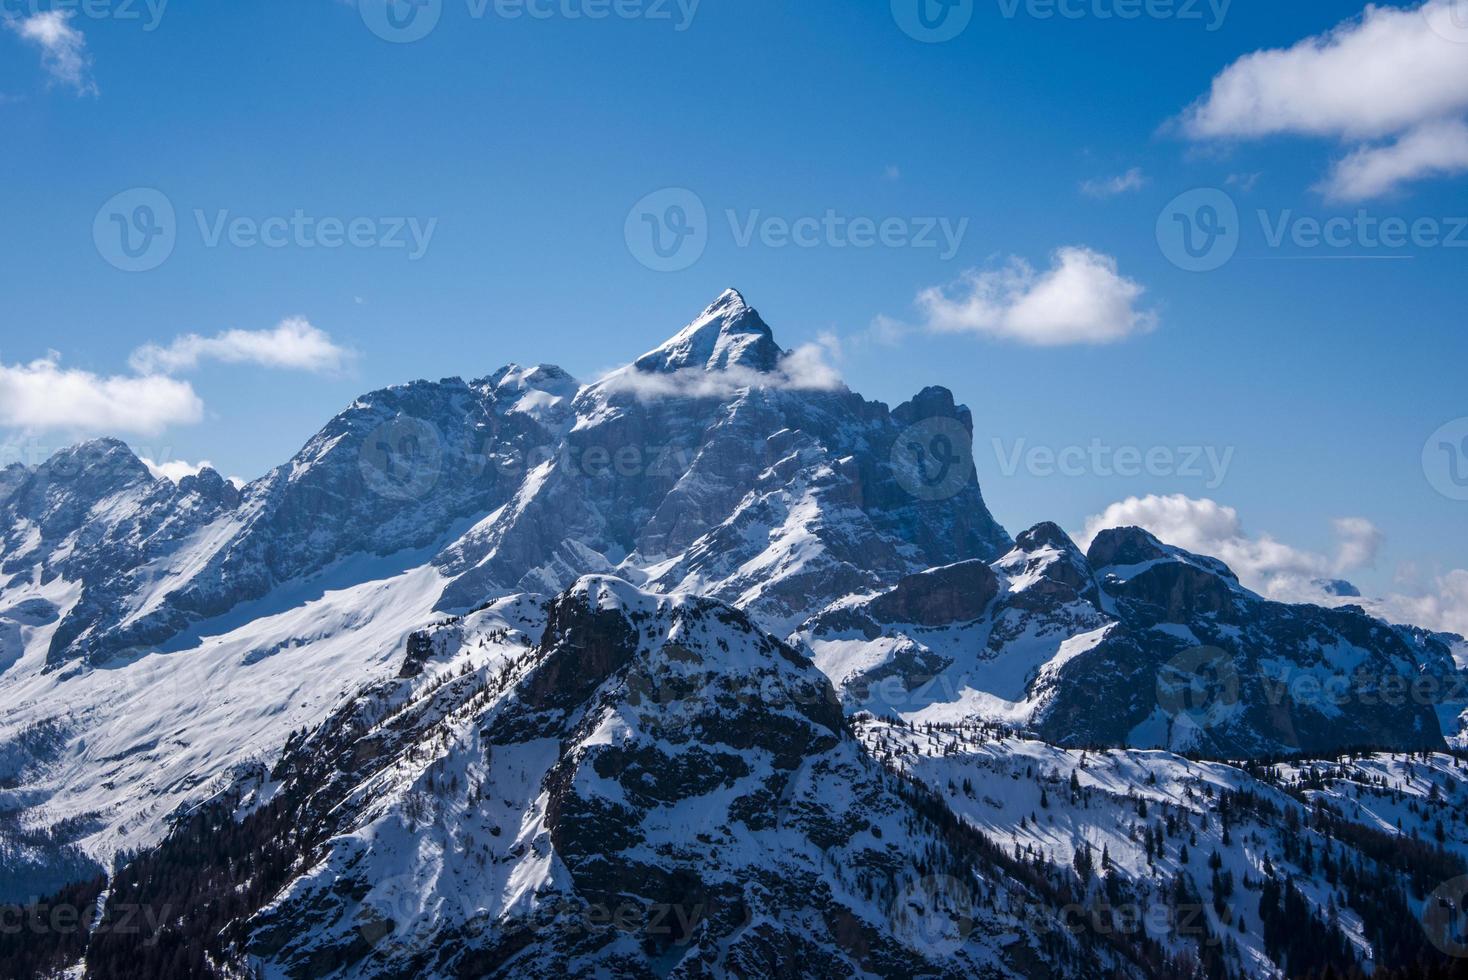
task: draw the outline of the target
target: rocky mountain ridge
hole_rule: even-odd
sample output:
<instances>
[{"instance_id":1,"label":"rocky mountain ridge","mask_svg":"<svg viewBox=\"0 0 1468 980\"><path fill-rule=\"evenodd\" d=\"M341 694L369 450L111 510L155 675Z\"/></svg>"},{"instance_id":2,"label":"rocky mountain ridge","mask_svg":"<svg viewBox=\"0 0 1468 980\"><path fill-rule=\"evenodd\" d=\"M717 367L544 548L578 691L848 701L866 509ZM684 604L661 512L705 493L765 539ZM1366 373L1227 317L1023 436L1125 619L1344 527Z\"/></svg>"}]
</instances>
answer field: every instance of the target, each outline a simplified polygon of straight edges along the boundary
<instances>
[{"instance_id":1,"label":"rocky mountain ridge","mask_svg":"<svg viewBox=\"0 0 1468 980\"><path fill-rule=\"evenodd\" d=\"M348 977L542 975L615 970L631 975L1248 976L1288 957L1281 942L1238 940L1214 957L1207 942L1238 926L1216 910L1198 935L1048 929L1036 923L1109 894L1195 906L1179 864L1126 809L1156 806L1159 780L1199 840L1215 841L1221 790L1276 807L1353 751L1438 754L1416 783L1397 761L1364 775L1411 784L1414 809L1358 807L1322 788L1334 830L1308 839L1385 878L1455 869L1457 822L1418 855L1419 818L1453 797L1466 696L1459 638L1383 622L1358 607L1285 606L1248 591L1222 562L1175 548L1137 527L1103 530L1084 552L1054 523L1011 537L988 513L973 464L974 417L943 388L928 388L895 409L864 399L775 342L773 330L732 290L664 344L590 385L552 366L507 366L479 380L414 381L357 398L284 466L239 489L209 469L175 482L156 477L123 443L101 439L0 477L0 902L90 892L95 909L168 909L215 896L151 936L106 929L75 945L0 947L0 960L117 977L145 962L156 976ZM1084 815L1042 824L1031 797L1087 798L1127 833L1113 894ZM1353 930L1324 931L1343 970L1398 941L1372 906ZM1302 876L1319 870L1297 833L1253 852ZM1425 914L1424 897L1378 883L1373 894L1397 913ZM1329 889L1275 894L1331 922ZM1113 768L1068 782L1036 768L1089 773L1093 757ZM1410 868L1380 855L1386 840L1410 851Z\"/></svg>"}]
</instances>

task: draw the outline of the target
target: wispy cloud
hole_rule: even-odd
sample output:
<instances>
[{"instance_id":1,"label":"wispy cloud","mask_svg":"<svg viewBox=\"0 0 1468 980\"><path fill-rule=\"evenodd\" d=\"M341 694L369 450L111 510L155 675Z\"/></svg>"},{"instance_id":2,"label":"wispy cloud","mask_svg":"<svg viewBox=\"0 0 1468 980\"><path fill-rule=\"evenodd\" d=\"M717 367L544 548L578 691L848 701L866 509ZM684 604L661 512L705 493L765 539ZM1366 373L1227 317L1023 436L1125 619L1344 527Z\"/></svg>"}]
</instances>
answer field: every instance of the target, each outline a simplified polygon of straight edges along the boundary
<instances>
[{"instance_id":1,"label":"wispy cloud","mask_svg":"<svg viewBox=\"0 0 1468 980\"><path fill-rule=\"evenodd\" d=\"M171 425L198 423L203 417L203 403L188 383L161 376L100 376L86 371L61 368L59 354L52 352L47 357L23 364L7 365L0 362L0 428L94 434L121 433L155 435Z\"/></svg>"},{"instance_id":2,"label":"wispy cloud","mask_svg":"<svg viewBox=\"0 0 1468 980\"><path fill-rule=\"evenodd\" d=\"M1139 190L1146 186L1148 179L1140 168L1133 167L1122 175L1094 178L1083 181L1080 187L1083 194L1098 199L1104 199Z\"/></svg>"},{"instance_id":3,"label":"wispy cloud","mask_svg":"<svg viewBox=\"0 0 1468 980\"><path fill-rule=\"evenodd\" d=\"M1468 172L1468 131L1461 121L1468 108L1468 49L1451 39L1458 0L1431 0L1415 8L1369 5L1360 16L1287 48L1257 51L1235 61L1214 78L1209 94L1190 107L1179 120L1184 134L1198 141L1249 139L1288 134L1340 139L1352 147L1317 187L1328 197L1349 202L1375 198L1427 177Z\"/></svg>"},{"instance_id":4,"label":"wispy cloud","mask_svg":"<svg viewBox=\"0 0 1468 980\"><path fill-rule=\"evenodd\" d=\"M354 356L349 350L335 343L329 335L302 318L287 318L272 329L255 331L233 329L208 338L194 333L181 336L165 346L150 343L132 352L130 363L138 372L174 374L195 369L206 360L232 364L252 364L270 368L318 373L334 373L342 370Z\"/></svg>"},{"instance_id":5,"label":"wispy cloud","mask_svg":"<svg viewBox=\"0 0 1468 980\"><path fill-rule=\"evenodd\" d=\"M1056 250L1049 268L1041 272L1017 256L997 268L968 271L954 283L921 291L915 303L923 315L921 329L944 333L971 333L1037 346L1113 343L1156 328L1157 314L1137 306L1146 289L1138 283L1120 274L1114 258L1079 245ZM890 318L879 317L873 328L879 336L889 336L902 328Z\"/></svg>"},{"instance_id":6,"label":"wispy cloud","mask_svg":"<svg viewBox=\"0 0 1468 980\"><path fill-rule=\"evenodd\" d=\"M1392 594L1367 606L1383 618L1468 637L1468 570L1456 569L1434 579L1428 588L1416 594Z\"/></svg>"},{"instance_id":7,"label":"wispy cloud","mask_svg":"<svg viewBox=\"0 0 1468 980\"><path fill-rule=\"evenodd\" d=\"M1468 125L1457 119L1418 126L1392 142L1358 148L1336 164L1331 175L1318 186L1328 198L1346 201L1359 201L1383 196L1407 182L1433 176L1448 176L1468 171Z\"/></svg>"},{"instance_id":8,"label":"wispy cloud","mask_svg":"<svg viewBox=\"0 0 1468 980\"><path fill-rule=\"evenodd\" d=\"M55 82L69 87L79 95L96 95L99 91L91 76L92 59L87 49L85 36L72 23L75 11L52 10L36 13L30 16L6 19L6 26L25 40L37 46L41 50L43 67Z\"/></svg>"},{"instance_id":9,"label":"wispy cloud","mask_svg":"<svg viewBox=\"0 0 1468 980\"><path fill-rule=\"evenodd\" d=\"M654 400L672 397L727 397L745 389L838 390L844 384L832 360L840 356L840 344L834 335L826 334L816 343L802 345L787 354L773 371L765 372L738 366L722 370L707 370L698 366L667 373L642 371L630 365L610 372L597 383L597 388L610 393L630 393L641 399Z\"/></svg>"}]
</instances>

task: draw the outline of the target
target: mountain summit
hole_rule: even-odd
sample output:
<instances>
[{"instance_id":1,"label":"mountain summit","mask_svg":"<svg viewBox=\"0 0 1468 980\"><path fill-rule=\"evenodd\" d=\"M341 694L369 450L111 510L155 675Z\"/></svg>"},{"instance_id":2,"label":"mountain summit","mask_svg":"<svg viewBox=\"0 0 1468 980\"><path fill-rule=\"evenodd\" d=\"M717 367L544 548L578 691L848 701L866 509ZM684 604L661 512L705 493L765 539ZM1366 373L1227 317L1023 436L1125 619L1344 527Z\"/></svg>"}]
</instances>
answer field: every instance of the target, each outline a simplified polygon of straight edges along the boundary
<instances>
[{"instance_id":1,"label":"mountain summit","mask_svg":"<svg viewBox=\"0 0 1468 980\"><path fill-rule=\"evenodd\" d=\"M737 290L727 289L691 323L663 344L636 360L633 365L639 371L665 373L689 369L724 371L741 368L761 372L772 372L785 352L775 342L770 328Z\"/></svg>"}]
</instances>

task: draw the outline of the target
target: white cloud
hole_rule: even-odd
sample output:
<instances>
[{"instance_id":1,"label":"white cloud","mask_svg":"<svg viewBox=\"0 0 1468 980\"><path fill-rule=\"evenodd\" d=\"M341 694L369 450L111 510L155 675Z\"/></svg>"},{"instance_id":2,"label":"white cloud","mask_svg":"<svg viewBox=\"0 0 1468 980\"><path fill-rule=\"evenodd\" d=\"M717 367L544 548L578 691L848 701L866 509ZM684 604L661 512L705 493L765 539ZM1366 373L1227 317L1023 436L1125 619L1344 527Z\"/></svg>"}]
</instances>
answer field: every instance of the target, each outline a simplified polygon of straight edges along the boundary
<instances>
[{"instance_id":1,"label":"white cloud","mask_svg":"<svg viewBox=\"0 0 1468 980\"><path fill-rule=\"evenodd\" d=\"M1182 118L1186 133L1194 138L1253 137L1282 134L1306 134L1364 139L1380 138L1468 110L1468 51L1435 32L1423 10L1369 5L1361 15L1324 34L1302 40L1290 48L1258 51L1239 59L1214 78L1209 95L1189 109ZM1426 6L1449 9L1449 0L1434 0Z\"/></svg>"},{"instance_id":2,"label":"white cloud","mask_svg":"<svg viewBox=\"0 0 1468 980\"><path fill-rule=\"evenodd\" d=\"M1408 623L1436 631L1468 636L1468 570L1456 569L1434 579L1430 590L1416 595L1395 594L1367 605L1374 613L1392 621Z\"/></svg>"},{"instance_id":3,"label":"white cloud","mask_svg":"<svg viewBox=\"0 0 1468 980\"><path fill-rule=\"evenodd\" d=\"M1321 187L1328 195L1352 201L1382 195L1411 180L1468 170L1468 153L1453 122L1468 112L1468 46L1450 39L1455 7L1463 0L1430 0L1415 8L1368 5L1360 16L1287 48L1257 51L1235 61L1214 78L1209 94L1187 110L1180 119L1184 133L1195 140L1246 139L1288 134L1343 139L1357 148L1338 163Z\"/></svg>"},{"instance_id":4,"label":"white cloud","mask_svg":"<svg viewBox=\"0 0 1468 980\"><path fill-rule=\"evenodd\" d=\"M727 397L746 388L802 390L838 390L843 384L840 374L830 361L840 356L840 343L833 334L823 334L817 343L801 345L786 355L773 372L763 372L739 366L717 371L694 367L669 373L643 372L629 365L610 372L598 382L603 390L614 393L631 393L642 399L649 400L672 397Z\"/></svg>"},{"instance_id":5,"label":"white cloud","mask_svg":"<svg viewBox=\"0 0 1468 980\"><path fill-rule=\"evenodd\" d=\"M1338 542L1336 555L1328 556L1294 548L1266 534L1252 536L1246 532L1237 510L1208 499L1195 499L1180 495L1162 496L1150 495L1113 503L1103 513L1088 518L1082 538L1085 548L1104 529L1126 526L1141 526L1165 542L1198 554L1219 558L1232 568L1246 587L1282 601L1320 601L1321 591L1312 581L1372 566L1375 561L1383 535L1370 521L1357 517L1337 519L1333 526Z\"/></svg>"},{"instance_id":6,"label":"white cloud","mask_svg":"<svg viewBox=\"0 0 1468 980\"><path fill-rule=\"evenodd\" d=\"M950 286L925 289L917 298L927 329L938 332L970 332L1037 346L1112 343L1156 328L1156 313L1137 309L1145 287L1119 274L1116 259L1084 247L1063 247L1054 254L1051 267L1042 273L1017 256L999 268L969 271Z\"/></svg>"},{"instance_id":7,"label":"white cloud","mask_svg":"<svg viewBox=\"0 0 1468 980\"><path fill-rule=\"evenodd\" d=\"M26 364L7 365L0 362L0 428L81 433L130 433L154 435L171 425L196 423L202 419L204 405L188 383L155 375L135 377L118 376L104 377L86 371L62 369L59 355L53 352L46 357Z\"/></svg>"},{"instance_id":8,"label":"white cloud","mask_svg":"<svg viewBox=\"0 0 1468 980\"><path fill-rule=\"evenodd\" d=\"M1468 125L1456 119L1421 125L1391 143L1360 147L1338 162L1319 188L1329 199L1353 202L1379 197L1391 192L1404 183L1432 176L1448 176L1468 171Z\"/></svg>"},{"instance_id":9,"label":"white cloud","mask_svg":"<svg viewBox=\"0 0 1468 980\"><path fill-rule=\"evenodd\" d=\"M1095 198L1102 199L1116 196L1132 191L1141 190L1149 181L1140 168L1133 167L1124 174L1107 178L1094 178L1081 182L1081 192Z\"/></svg>"},{"instance_id":10,"label":"white cloud","mask_svg":"<svg viewBox=\"0 0 1468 980\"><path fill-rule=\"evenodd\" d=\"M233 364L254 364L272 368L327 373L340 371L352 357L351 352L335 344L327 333L318 329L302 318L288 318L271 330L250 331L234 329L207 338L196 334L182 335L166 346L150 344L133 351L129 361L134 369L144 373L176 373L197 368L202 361L210 360Z\"/></svg>"},{"instance_id":11,"label":"white cloud","mask_svg":"<svg viewBox=\"0 0 1468 980\"><path fill-rule=\"evenodd\" d=\"M194 464L184 460L173 460L162 462L157 462L145 456L139 456L140 460L149 470L155 478L168 479L176 484L186 477L196 475L204 468L213 468L212 462L204 460Z\"/></svg>"},{"instance_id":12,"label":"white cloud","mask_svg":"<svg viewBox=\"0 0 1468 980\"><path fill-rule=\"evenodd\" d=\"M1384 535L1371 521L1360 517L1348 517L1335 520L1333 526L1339 543L1334 572L1339 575L1361 568L1368 568L1374 565L1384 540Z\"/></svg>"},{"instance_id":13,"label":"white cloud","mask_svg":"<svg viewBox=\"0 0 1468 980\"><path fill-rule=\"evenodd\" d=\"M38 46L42 53L42 65L54 81L70 87L79 95L98 94L98 89L91 77L91 58L88 52L84 35L72 25L73 11L52 10L36 13L29 17L7 19L6 25L22 38Z\"/></svg>"},{"instance_id":14,"label":"white cloud","mask_svg":"<svg viewBox=\"0 0 1468 980\"><path fill-rule=\"evenodd\" d=\"M1388 621L1415 625L1432 630L1468 635L1468 570L1453 570L1412 593L1394 593L1380 599L1328 595L1316 581L1374 566L1383 542L1382 532L1369 520L1354 516L1333 521L1337 545L1335 555L1325 555L1293 547L1266 534L1248 535L1236 510L1211 500L1175 495L1132 498L1111 505L1101 514L1088 518L1079 542L1086 548L1100 531L1114 527L1139 525L1167 543L1227 562L1245 586L1279 601L1332 605L1355 604Z\"/></svg>"}]
</instances>

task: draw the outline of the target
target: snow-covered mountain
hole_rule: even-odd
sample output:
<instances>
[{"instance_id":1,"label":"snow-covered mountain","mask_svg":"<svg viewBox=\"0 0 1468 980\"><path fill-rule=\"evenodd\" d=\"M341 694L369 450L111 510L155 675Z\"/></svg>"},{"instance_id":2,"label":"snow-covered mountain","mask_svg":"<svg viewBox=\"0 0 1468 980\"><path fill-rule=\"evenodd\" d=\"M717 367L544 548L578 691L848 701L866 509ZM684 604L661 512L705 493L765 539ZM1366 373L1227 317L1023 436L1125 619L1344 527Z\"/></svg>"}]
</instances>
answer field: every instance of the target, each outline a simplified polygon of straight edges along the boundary
<instances>
[{"instance_id":1,"label":"snow-covered mountain","mask_svg":"<svg viewBox=\"0 0 1468 980\"><path fill-rule=\"evenodd\" d=\"M1158 747L1235 758L1371 746L1436 750L1458 741L1466 688L1449 638L1376 620L1357 607L1290 606L1266 600L1244 588L1225 564L1166 545L1141 528L1116 529L1100 533L1086 555L1054 524L1042 524L1020 535L1013 550L993 563L971 562L922 572L876 594L845 597L812 618L793 635L837 685L850 707L922 722L986 721L1022 727L1057 745Z\"/></svg>"},{"instance_id":2,"label":"snow-covered mountain","mask_svg":"<svg viewBox=\"0 0 1468 980\"><path fill-rule=\"evenodd\" d=\"M597 972L633 975L1183 975L1198 958L1251 976L1281 952L1255 943L1214 961L1196 940L1038 927L1090 887L1035 859L1032 836L953 799L922 755L967 755L1007 778L1019 767L1083 768L1084 750L1161 749L1232 760L1362 749L1444 751L1459 743L1461 640L1382 622L1358 607L1283 606L1247 591L1221 562L1174 548L1135 528L1102 532L1084 555L1058 526L1044 523L1012 539L987 511L972 462L973 416L938 387L892 409L850 392L802 351L784 351L760 315L730 290L664 344L590 385L552 366L507 366L479 380L418 381L359 397L285 465L239 489L209 469L177 482L158 478L120 442L100 440L0 474L0 901L88 892L99 908L190 911L146 936L101 928L84 942L16 946L0 934L0 963L118 977L146 962L151 976L510 976ZM1105 776L1105 791L1132 806L1147 784L1277 796L1282 775L1155 754ZM1079 816L1049 834L1060 866L1093 829ZM1446 755L1433 764L1438 794L1454 793ZM1365 926L1349 938L1359 952L1376 943Z\"/></svg>"}]
</instances>

